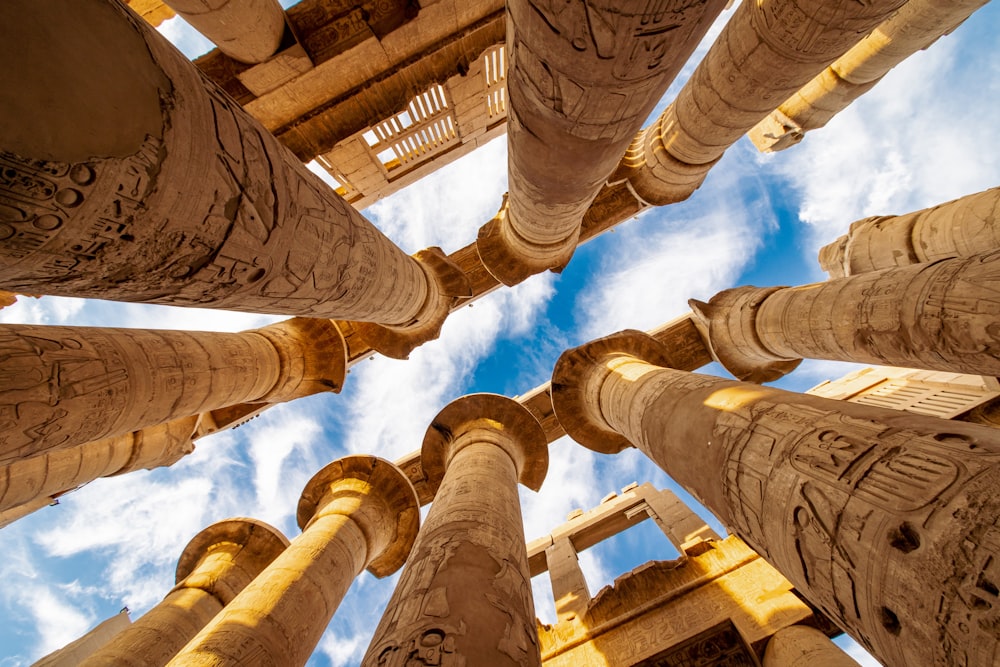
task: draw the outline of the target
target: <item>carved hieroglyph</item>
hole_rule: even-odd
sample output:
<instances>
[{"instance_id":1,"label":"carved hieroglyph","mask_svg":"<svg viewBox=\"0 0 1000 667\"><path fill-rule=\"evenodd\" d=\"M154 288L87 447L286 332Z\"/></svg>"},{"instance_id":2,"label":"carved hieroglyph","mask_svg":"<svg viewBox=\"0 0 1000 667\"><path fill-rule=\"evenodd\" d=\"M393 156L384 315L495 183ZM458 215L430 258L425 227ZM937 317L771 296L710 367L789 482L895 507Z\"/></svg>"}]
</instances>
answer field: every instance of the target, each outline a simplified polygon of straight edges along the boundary
<instances>
[{"instance_id":1,"label":"carved hieroglyph","mask_svg":"<svg viewBox=\"0 0 1000 667\"><path fill-rule=\"evenodd\" d=\"M942 36L949 34L989 0L909 0L893 15L783 103L749 132L749 136L759 150L766 152L783 150L801 141L806 132L825 126L829 120L875 86L891 69L916 52L929 47Z\"/></svg>"},{"instance_id":2,"label":"carved hieroglyph","mask_svg":"<svg viewBox=\"0 0 1000 667\"><path fill-rule=\"evenodd\" d=\"M123 474L132 471L171 465L194 450L192 439L198 417L192 416L171 421L134 432L56 450L0 466L0 511L8 510L41 498L50 501L59 495L101 477Z\"/></svg>"},{"instance_id":3,"label":"carved hieroglyph","mask_svg":"<svg viewBox=\"0 0 1000 667\"><path fill-rule=\"evenodd\" d=\"M581 422L584 443L598 431L638 447L783 573L800 592L887 665L995 665L1000 658L998 586L1000 573L1000 434L995 429L827 399L664 368L631 355L649 342L643 334L624 332L563 353L552 377L554 411L575 439Z\"/></svg>"},{"instance_id":4,"label":"carved hieroglyph","mask_svg":"<svg viewBox=\"0 0 1000 667\"><path fill-rule=\"evenodd\" d=\"M222 52L238 61L251 64L265 61L277 51L285 30L284 12L278 0L187 0L163 0L166 4L187 22L213 42Z\"/></svg>"},{"instance_id":5,"label":"carved hieroglyph","mask_svg":"<svg viewBox=\"0 0 1000 667\"><path fill-rule=\"evenodd\" d=\"M990 254L901 267L791 288L736 288L720 292L706 304L691 300L692 309L704 320L715 357L738 378L759 382L773 379L805 357L994 376L1000 373L1000 250Z\"/></svg>"},{"instance_id":6,"label":"carved hieroglyph","mask_svg":"<svg viewBox=\"0 0 1000 667\"><path fill-rule=\"evenodd\" d=\"M291 667L305 665L343 597L355 577L365 568L378 577L388 576L402 566L416 536L419 520L419 507L414 489L403 473L390 462L371 456L355 455L336 460L319 471L305 487L299 501L297 517L303 533L217 615L169 664L176 666L204 665L242 667L248 665Z\"/></svg>"},{"instance_id":7,"label":"carved hieroglyph","mask_svg":"<svg viewBox=\"0 0 1000 667\"><path fill-rule=\"evenodd\" d=\"M0 126L6 127L0 150L0 288L13 291L373 321L398 327L422 321L438 301L434 278L325 185L226 95L204 80L193 65L143 21L116 3L101 0L10 1L0 4L0 47L13 95L0 106Z\"/></svg>"},{"instance_id":8,"label":"carved hieroglyph","mask_svg":"<svg viewBox=\"0 0 1000 667\"><path fill-rule=\"evenodd\" d=\"M575 249L584 214L631 140L725 4L723 0L644 0L640 2L513 0L507 4L507 53L511 63L506 81L510 104L508 115L509 155L508 159L509 205L497 224L487 228L478 241L479 252L490 273L509 286L545 269L564 267Z\"/></svg>"},{"instance_id":9,"label":"carved hieroglyph","mask_svg":"<svg viewBox=\"0 0 1000 667\"><path fill-rule=\"evenodd\" d=\"M422 449L423 469L434 485L440 484L426 520L361 665L368 667L419 667L425 665L464 667L479 665L521 667L540 664L534 609L517 487L518 481L535 490L540 487L547 469L548 453L544 433L532 414L509 398L477 393L450 403L435 419L425 437Z\"/></svg>"},{"instance_id":10,"label":"carved hieroglyph","mask_svg":"<svg viewBox=\"0 0 1000 667\"><path fill-rule=\"evenodd\" d=\"M1000 247L1000 188L994 188L928 208L897 216L874 216L851 223L849 232L819 250L819 263L832 278L954 257L966 257L990 252Z\"/></svg>"},{"instance_id":11,"label":"carved hieroglyph","mask_svg":"<svg viewBox=\"0 0 1000 667\"><path fill-rule=\"evenodd\" d=\"M0 463L113 436L217 408L254 401L280 402L322 391L339 391L346 371L346 348L337 326L328 320L298 318L246 332L226 333L24 325L0 325Z\"/></svg>"},{"instance_id":12,"label":"carved hieroglyph","mask_svg":"<svg viewBox=\"0 0 1000 667\"><path fill-rule=\"evenodd\" d=\"M655 122L636 137L614 178L627 178L639 196L650 204L661 205L684 200L698 187L713 164L724 154L725 150L776 107L777 101L788 97L902 5L904 0L762 0L740 3L729 22L674 101Z\"/></svg>"},{"instance_id":13,"label":"carved hieroglyph","mask_svg":"<svg viewBox=\"0 0 1000 667\"><path fill-rule=\"evenodd\" d=\"M253 519L237 518L215 523L196 535L187 546L178 562L175 586L162 601L82 663L81 667L97 667L109 665L120 667L162 667L206 624L289 545L287 538L270 525Z\"/></svg>"}]
</instances>

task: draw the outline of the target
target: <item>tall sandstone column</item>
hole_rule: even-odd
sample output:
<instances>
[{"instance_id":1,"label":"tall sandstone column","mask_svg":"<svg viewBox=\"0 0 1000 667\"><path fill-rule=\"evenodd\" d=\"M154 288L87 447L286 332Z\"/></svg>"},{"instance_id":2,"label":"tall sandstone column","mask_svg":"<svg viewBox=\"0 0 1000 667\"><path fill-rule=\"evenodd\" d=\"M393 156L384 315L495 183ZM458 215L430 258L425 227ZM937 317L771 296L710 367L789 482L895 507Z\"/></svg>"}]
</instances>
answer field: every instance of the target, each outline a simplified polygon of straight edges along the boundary
<instances>
[{"instance_id":1,"label":"tall sandstone column","mask_svg":"<svg viewBox=\"0 0 1000 667\"><path fill-rule=\"evenodd\" d=\"M219 50L234 59L244 63L253 64L263 62L272 56L278 49L285 31L285 18L283 9L277 0L164 0L164 2L188 23L218 46Z\"/></svg>"},{"instance_id":2,"label":"tall sandstone column","mask_svg":"<svg viewBox=\"0 0 1000 667\"><path fill-rule=\"evenodd\" d=\"M819 264L833 278L955 257L966 257L987 253L1000 248L1000 187L963 197L932 207L897 216L878 216L861 219L851 224L848 233L819 250Z\"/></svg>"},{"instance_id":3,"label":"tall sandstone column","mask_svg":"<svg viewBox=\"0 0 1000 667\"><path fill-rule=\"evenodd\" d=\"M898 11L789 98L750 131L749 136L758 149L766 152L783 150L801 141L806 132L823 127L837 114L875 86L891 69L916 52L928 48L942 36L951 33L975 11L986 4L987 0L908 0Z\"/></svg>"},{"instance_id":4,"label":"tall sandstone column","mask_svg":"<svg viewBox=\"0 0 1000 667\"><path fill-rule=\"evenodd\" d=\"M281 402L323 391L340 391L346 372L346 348L338 327L329 320L297 318L254 330L234 333L21 325L0 325L0 423L4 431L0 439L0 464L46 452L132 432L141 428L227 406L249 402Z\"/></svg>"},{"instance_id":5,"label":"tall sandstone column","mask_svg":"<svg viewBox=\"0 0 1000 667\"><path fill-rule=\"evenodd\" d=\"M599 451L611 452L635 445L794 583L795 588L887 665L959 665L985 667L1000 661L997 594L1000 568L1000 434L995 429L828 399L665 368L661 365L669 353L641 332L623 332L563 353L552 378L553 403L558 420L575 440Z\"/></svg>"},{"instance_id":6,"label":"tall sandstone column","mask_svg":"<svg viewBox=\"0 0 1000 667\"><path fill-rule=\"evenodd\" d=\"M414 489L405 475L390 462L369 455L340 458L319 471L307 484L298 503L298 522L304 532L220 613L168 664L175 666L206 665L279 665L289 667L305 664L354 578L364 569L381 578L401 568L413 544L419 524L419 505Z\"/></svg>"},{"instance_id":7,"label":"tall sandstone column","mask_svg":"<svg viewBox=\"0 0 1000 667\"><path fill-rule=\"evenodd\" d=\"M806 665L810 667L861 667L858 663L835 644L825 634L814 628L801 625L793 625L784 628L775 633L768 641L763 660L763 667L800 667Z\"/></svg>"},{"instance_id":8,"label":"tall sandstone column","mask_svg":"<svg viewBox=\"0 0 1000 667\"><path fill-rule=\"evenodd\" d=\"M123 474L137 470L171 465L195 449L192 440L198 417L190 416L129 433L52 451L16 461L0 467L0 512L30 503L40 498L48 502L65 492L73 490L98 478Z\"/></svg>"},{"instance_id":9,"label":"tall sandstone column","mask_svg":"<svg viewBox=\"0 0 1000 667\"><path fill-rule=\"evenodd\" d=\"M430 484L438 488L426 520L361 665L368 667L406 667L416 664L465 665L522 667L541 664L517 484L538 490L547 472L548 454L545 433L530 412L511 399L491 394L470 394L451 403L435 418L422 443L421 462Z\"/></svg>"},{"instance_id":10,"label":"tall sandstone column","mask_svg":"<svg viewBox=\"0 0 1000 667\"><path fill-rule=\"evenodd\" d=\"M476 245L489 272L509 286L545 269L564 267L577 246L582 218L638 130L724 6L724 0L688 0L555 3L538 0L512 0L507 5L507 56L511 65L507 73L509 154L508 159L509 199L497 220L484 228Z\"/></svg>"},{"instance_id":11,"label":"tall sandstone column","mask_svg":"<svg viewBox=\"0 0 1000 667\"><path fill-rule=\"evenodd\" d=\"M674 101L655 122L636 137L612 179L627 179L637 194L650 204L662 205L681 201L691 195L726 149L774 109L778 101L786 99L898 9L906 0L762 0L740 3L729 22Z\"/></svg>"},{"instance_id":12,"label":"tall sandstone column","mask_svg":"<svg viewBox=\"0 0 1000 667\"><path fill-rule=\"evenodd\" d=\"M0 3L0 55L6 64L0 76L0 160L0 289L31 294L50 294L368 321L399 327L421 325L441 315L442 283L430 267L408 256L307 169L267 131L210 82L146 22L112 0L15 0Z\"/></svg>"},{"instance_id":13,"label":"tall sandstone column","mask_svg":"<svg viewBox=\"0 0 1000 667\"><path fill-rule=\"evenodd\" d=\"M872 272L800 287L770 288L742 287L719 292L707 304L693 300L689 302L706 327L713 355L737 378L758 382L774 380L792 368L804 357L995 376L1000 374L1000 294L990 288L1000 276L1000 250L990 254Z\"/></svg>"},{"instance_id":14,"label":"tall sandstone column","mask_svg":"<svg viewBox=\"0 0 1000 667\"><path fill-rule=\"evenodd\" d=\"M111 665L118 667L162 667L268 565L285 550L289 542L280 532L267 524L253 519L238 518L215 523L196 535L185 549L178 563L175 588L158 604L82 663L80 667L100 667Z\"/></svg>"}]
</instances>

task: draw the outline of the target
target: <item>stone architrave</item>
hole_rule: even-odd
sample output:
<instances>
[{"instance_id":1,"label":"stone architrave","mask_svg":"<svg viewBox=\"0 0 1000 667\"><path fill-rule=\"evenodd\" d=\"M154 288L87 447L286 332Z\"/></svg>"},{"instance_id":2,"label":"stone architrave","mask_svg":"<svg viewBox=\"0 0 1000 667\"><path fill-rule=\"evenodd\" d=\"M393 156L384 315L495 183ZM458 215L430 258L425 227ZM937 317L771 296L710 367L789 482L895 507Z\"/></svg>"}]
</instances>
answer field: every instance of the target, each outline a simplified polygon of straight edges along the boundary
<instances>
[{"instance_id":1,"label":"stone architrave","mask_svg":"<svg viewBox=\"0 0 1000 667\"><path fill-rule=\"evenodd\" d=\"M450 300L434 270L406 254L306 168L265 129L216 87L151 27L117 2L102 0L13 0L0 3L0 54L6 64L0 126L8 129L0 142L0 203L7 213L0 225L0 286L9 291L367 321L397 327L425 326L442 312L441 302Z\"/></svg>"},{"instance_id":2,"label":"stone architrave","mask_svg":"<svg viewBox=\"0 0 1000 667\"><path fill-rule=\"evenodd\" d=\"M231 405L250 402L280 402L322 391L340 391L346 372L346 348L338 327L329 320L298 318L241 333L224 333L27 325L0 325L0 422L5 427L0 452L0 464L58 449L124 434L175 419Z\"/></svg>"},{"instance_id":3,"label":"stone architrave","mask_svg":"<svg viewBox=\"0 0 1000 667\"><path fill-rule=\"evenodd\" d=\"M902 6L905 0L873 0L865 3L852 0L763 0L741 3L692 76L657 121L637 135L612 180L627 179L638 196L654 206L682 201L691 195L727 149L776 107L776 101L786 99Z\"/></svg>"},{"instance_id":4,"label":"stone architrave","mask_svg":"<svg viewBox=\"0 0 1000 667\"><path fill-rule=\"evenodd\" d=\"M134 432L49 452L0 466L0 512L33 502L40 498L50 502L56 497L101 477L114 476L141 469L169 466L194 450L192 439L199 418L193 416L174 420Z\"/></svg>"},{"instance_id":5,"label":"stone architrave","mask_svg":"<svg viewBox=\"0 0 1000 667\"><path fill-rule=\"evenodd\" d=\"M263 62L272 56L278 49L285 31L285 18L283 9L277 0L227 0L223 2L207 0L164 0L164 2L188 23L215 44L221 52L240 62L251 64Z\"/></svg>"},{"instance_id":6,"label":"stone architrave","mask_svg":"<svg viewBox=\"0 0 1000 667\"><path fill-rule=\"evenodd\" d=\"M162 601L82 663L80 667L99 667L109 665L120 667L162 667L262 571L285 550L290 543L279 531L267 524L253 519L237 518L215 523L196 535L187 546L178 562L175 586Z\"/></svg>"},{"instance_id":7,"label":"stone architrave","mask_svg":"<svg viewBox=\"0 0 1000 667\"><path fill-rule=\"evenodd\" d=\"M763 667L799 667L805 665L812 667L861 667L858 663L839 647L827 636L815 628L802 625L793 625L782 629L775 633L768 642L764 654Z\"/></svg>"},{"instance_id":8,"label":"stone architrave","mask_svg":"<svg viewBox=\"0 0 1000 667\"><path fill-rule=\"evenodd\" d=\"M1000 329L1000 295L984 287L1000 279L1000 250L989 254L883 270L797 287L742 287L721 291L707 303L688 301L704 325L713 354L736 378L756 382L773 381L796 366L803 357L992 376L1000 376Z\"/></svg>"},{"instance_id":9,"label":"stone architrave","mask_svg":"<svg viewBox=\"0 0 1000 667\"><path fill-rule=\"evenodd\" d=\"M297 519L304 532L221 612L168 664L177 666L210 665L281 665L287 667L305 665L353 579L365 568L378 578L388 576L403 566L418 530L419 506L413 486L402 472L388 461L371 456L354 455L342 458L324 467L307 484L299 501Z\"/></svg>"},{"instance_id":10,"label":"stone architrave","mask_svg":"<svg viewBox=\"0 0 1000 667\"><path fill-rule=\"evenodd\" d=\"M622 332L565 352L558 361L551 381L556 415L574 440L605 453L634 445L697 498L795 585L797 590L886 664L991 666L1000 661L1000 607L996 604L1000 559L1000 433L990 428L829 399L665 368L660 365L668 352L641 332Z\"/></svg>"},{"instance_id":11,"label":"stone architrave","mask_svg":"<svg viewBox=\"0 0 1000 667\"><path fill-rule=\"evenodd\" d=\"M516 284L537 272L564 267L576 248L583 216L634 136L724 6L725 0L675 0L625 3L608 0L554 4L538 0L512 0L507 3L507 74L509 155L508 160L509 197L500 217L483 229L477 242L478 251L489 272L506 285Z\"/></svg>"},{"instance_id":12,"label":"stone architrave","mask_svg":"<svg viewBox=\"0 0 1000 667\"><path fill-rule=\"evenodd\" d=\"M591 598L588 585L579 563L577 551L569 537L564 537L554 541L545 551L545 556L558 622L562 622L583 617Z\"/></svg>"},{"instance_id":13,"label":"stone architrave","mask_svg":"<svg viewBox=\"0 0 1000 667\"><path fill-rule=\"evenodd\" d=\"M869 217L852 223L848 233L819 250L819 263L832 279L866 272L956 257L968 257L993 251L1000 247L1000 188L993 188L929 208L902 215Z\"/></svg>"},{"instance_id":14,"label":"stone architrave","mask_svg":"<svg viewBox=\"0 0 1000 667\"><path fill-rule=\"evenodd\" d=\"M511 399L491 394L472 394L452 402L439 413L425 435L421 452L422 468L433 486L439 485L426 520L361 665L365 667L401 667L418 664L435 664L447 667L480 665L522 667L541 664L517 484L538 490L547 472L548 454L544 431L530 412Z\"/></svg>"},{"instance_id":15,"label":"stone architrave","mask_svg":"<svg viewBox=\"0 0 1000 667\"><path fill-rule=\"evenodd\" d=\"M908 0L898 11L784 102L750 131L749 136L758 149L764 152L781 151L801 141L806 132L823 127L837 114L875 86L891 69L916 52L928 48L942 36L949 34L978 9L986 4L989 0Z\"/></svg>"}]
</instances>

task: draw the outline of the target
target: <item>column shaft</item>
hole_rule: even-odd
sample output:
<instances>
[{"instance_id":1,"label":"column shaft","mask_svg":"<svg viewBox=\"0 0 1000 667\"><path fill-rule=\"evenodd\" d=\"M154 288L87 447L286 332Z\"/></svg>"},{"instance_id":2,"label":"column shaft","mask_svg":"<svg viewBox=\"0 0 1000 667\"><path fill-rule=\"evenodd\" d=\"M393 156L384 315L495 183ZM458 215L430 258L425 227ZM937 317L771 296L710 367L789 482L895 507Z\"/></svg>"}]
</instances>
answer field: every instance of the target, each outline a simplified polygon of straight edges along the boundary
<instances>
[{"instance_id":1,"label":"column shaft","mask_svg":"<svg viewBox=\"0 0 1000 667\"><path fill-rule=\"evenodd\" d=\"M0 468L0 512L42 498L48 499L79 487L98 478L120 474L144 468L148 469L171 465L194 449L192 438L197 418L189 417L154 426L138 431L52 451L25 459L14 461Z\"/></svg>"},{"instance_id":2,"label":"column shaft","mask_svg":"<svg viewBox=\"0 0 1000 667\"><path fill-rule=\"evenodd\" d=\"M808 131L822 127L837 114L870 89L894 67L913 54L930 46L942 36L950 33L989 0L909 0L893 15L784 102L750 132L751 139L760 151L779 151L798 143Z\"/></svg>"},{"instance_id":3,"label":"column shaft","mask_svg":"<svg viewBox=\"0 0 1000 667\"><path fill-rule=\"evenodd\" d=\"M591 404L606 429L624 436L700 500L795 584L798 590L888 665L934 664L994 665L1000 657L1000 640L993 629L997 618L997 583L1000 572L1000 435L993 429L832 400L658 367L623 353L609 355L584 368L572 384L578 399ZM557 365L553 383L567 365L563 360L583 353L570 350ZM571 436L576 427L565 423Z\"/></svg>"},{"instance_id":4,"label":"column shaft","mask_svg":"<svg viewBox=\"0 0 1000 667\"><path fill-rule=\"evenodd\" d=\"M833 279L866 272L955 257L967 257L990 252L1000 247L1000 188L994 188L932 207L902 215L869 217L852 223L848 233L820 250L819 259L821 265Z\"/></svg>"},{"instance_id":5,"label":"column shaft","mask_svg":"<svg viewBox=\"0 0 1000 667\"><path fill-rule=\"evenodd\" d=\"M775 378L757 370L806 357L994 376L1000 374L997 322L1000 315L1000 302L990 288L1000 271L1000 251L990 254L884 270L794 288L738 288L717 294L708 304L690 302L706 323L714 355L737 377L755 382Z\"/></svg>"},{"instance_id":6,"label":"column shaft","mask_svg":"<svg viewBox=\"0 0 1000 667\"><path fill-rule=\"evenodd\" d=\"M775 108L775 100L785 100L901 6L904 0L879 0L872 2L809 0L768 0L741 3L676 99L653 125L637 136L615 177L628 179L639 195L652 204L665 204L684 199L696 189L712 165L722 156L726 149Z\"/></svg>"},{"instance_id":7,"label":"column shaft","mask_svg":"<svg viewBox=\"0 0 1000 667\"><path fill-rule=\"evenodd\" d=\"M174 419L226 406L261 399L275 386L281 375L280 357L274 346L263 336L248 332L240 334L18 325L5 325L0 328L0 407L6 432L0 452L0 463L127 433Z\"/></svg>"},{"instance_id":8,"label":"column shaft","mask_svg":"<svg viewBox=\"0 0 1000 667\"><path fill-rule=\"evenodd\" d=\"M284 12L277 0L226 0L222 2L207 0L164 0L165 3L193 27L218 46L219 50L234 59L244 63L253 64L265 61L277 51L285 30Z\"/></svg>"},{"instance_id":9,"label":"column shaft","mask_svg":"<svg viewBox=\"0 0 1000 667\"><path fill-rule=\"evenodd\" d=\"M782 629L775 633L767 643L763 661L763 667L799 667L807 664L811 667L860 667L860 665L825 635L815 628L799 625L794 625Z\"/></svg>"},{"instance_id":10,"label":"column shaft","mask_svg":"<svg viewBox=\"0 0 1000 667\"><path fill-rule=\"evenodd\" d=\"M174 665L251 665L289 667L306 663L354 578L366 567L378 577L388 576L402 565L416 535L419 512L416 495L405 475L389 462L369 456L349 456L329 464L309 481L300 499L297 519L304 532L218 614L169 664Z\"/></svg>"},{"instance_id":11,"label":"column shaft","mask_svg":"<svg viewBox=\"0 0 1000 667\"><path fill-rule=\"evenodd\" d=\"M203 79L195 67L154 30L117 3L98 0L11 1L0 4L0 54L8 64L10 94L0 106L0 126L11 128L0 147L0 201L9 213L0 227L0 285L13 292L75 296L372 321L401 327L421 318L438 293L432 276L326 186L233 101Z\"/></svg>"},{"instance_id":12,"label":"column shaft","mask_svg":"<svg viewBox=\"0 0 1000 667\"><path fill-rule=\"evenodd\" d=\"M367 557L365 537L360 527L346 515L332 514L318 519L273 562L270 567L201 631L170 664L175 665L305 665L329 621L353 580L363 570ZM345 511L351 500L344 501Z\"/></svg>"},{"instance_id":13,"label":"column shaft","mask_svg":"<svg viewBox=\"0 0 1000 667\"><path fill-rule=\"evenodd\" d=\"M586 5L559 6L527 0L512 0L507 7L507 52L511 64L507 75L509 155L509 205L496 227L479 240L479 249L487 268L502 282L513 285L535 272L565 266L576 247L583 216L632 139L725 4L720 0L675 0L648 6L642 3L592 2Z\"/></svg>"},{"instance_id":14,"label":"column shaft","mask_svg":"<svg viewBox=\"0 0 1000 667\"><path fill-rule=\"evenodd\" d=\"M178 564L177 585L164 599L84 662L80 667L100 667L106 665L121 667L163 667L242 590L289 545L286 538L269 525L250 519L232 519L214 524L195 536L186 548Z\"/></svg>"},{"instance_id":15,"label":"column shaft","mask_svg":"<svg viewBox=\"0 0 1000 667\"><path fill-rule=\"evenodd\" d=\"M469 443L453 455L424 524L362 664L368 666L402 667L416 661L430 663L435 658L443 664L464 658L464 664L519 667L540 664L530 580L517 487L518 472L514 462L502 448L487 441Z\"/></svg>"}]
</instances>

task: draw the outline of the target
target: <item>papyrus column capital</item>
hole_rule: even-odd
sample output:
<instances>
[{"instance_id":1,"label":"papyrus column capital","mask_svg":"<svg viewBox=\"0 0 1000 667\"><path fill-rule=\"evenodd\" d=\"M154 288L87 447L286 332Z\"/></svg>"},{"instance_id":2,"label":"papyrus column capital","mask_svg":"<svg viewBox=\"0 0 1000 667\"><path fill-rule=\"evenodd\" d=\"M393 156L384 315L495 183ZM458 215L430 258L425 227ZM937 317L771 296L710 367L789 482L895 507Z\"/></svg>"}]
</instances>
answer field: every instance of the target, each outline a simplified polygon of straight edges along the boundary
<instances>
[{"instance_id":1,"label":"papyrus column capital","mask_svg":"<svg viewBox=\"0 0 1000 667\"><path fill-rule=\"evenodd\" d=\"M187 544L178 561L175 579L178 588L198 588L213 595L223 605L227 604L289 545L289 540L275 528L259 520L241 517L220 521L209 526L200 532Z\"/></svg>"},{"instance_id":2,"label":"papyrus column capital","mask_svg":"<svg viewBox=\"0 0 1000 667\"><path fill-rule=\"evenodd\" d=\"M287 401L323 392L339 393L346 379L347 365L347 347L342 333L336 323L328 319L312 318L293 318L251 331L265 338L277 349L281 376L270 391L259 400L274 403Z\"/></svg>"},{"instance_id":3,"label":"papyrus column capital","mask_svg":"<svg viewBox=\"0 0 1000 667\"><path fill-rule=\"evenodd\" d=\"M421 451L422 466L431 487L439 487L452 458L466 446L479 443L490 443L502 449L514 462L519 482L528 488L538 491L545 477L548 465L548 444L544 431L536 419L528 410L512 399L495 394L479 393L464 396L448 404L435 418L425 434Z\"/></svg>"},{"instance_id":4,"label":"papyrus column capital","mask_svg":"<svg viewBox=\"0 0 1000 667\"><path fill-rule=\"evenodd\" d=\"M363 531L367 545L366 569L379 578L390 575L403 565L415 539L419 525L419 503L412 485L403 472L390 462L373 456L356 455L342 458L330 463L312 477L301 494L297 511L297 522L304 532L311 523L322 517L337 514L349 516Z\"/></svg>"},{"instance_id":5,"label":"papyrus column capital","mask_svg":"<svg viewBox=\"0 0 1000 667\"><path fill-rule=\"evenodd\" d=\"M773 287L761 288L746 286L722 291L711 298L708 303L692 299L688 302L692 309L696 324L700 325L707 344L714 358L739 380L761 383L777 380L793 370L801 363L801 359L784 357L769 350L758 335L756 325L759 308L768 297L785 287Z\"/></svg>"},{"instance_id":6,"label":"papyrus column capital","mask_svg":"<svg viewBox=\"0 0 1000 667\"><path fill-rule=\"evenodd\" d=\"M561 425L575 441L596 452L613 455L634 445L612 427L601 412L599 399L604 378L612 373L615 361L632 359L663 367L671 366L669 352L658 340L639 330L625 330L565 351L558 359L551 379L551 392L554 411Z\"/></svg>"}]
</instances>

